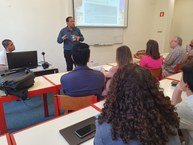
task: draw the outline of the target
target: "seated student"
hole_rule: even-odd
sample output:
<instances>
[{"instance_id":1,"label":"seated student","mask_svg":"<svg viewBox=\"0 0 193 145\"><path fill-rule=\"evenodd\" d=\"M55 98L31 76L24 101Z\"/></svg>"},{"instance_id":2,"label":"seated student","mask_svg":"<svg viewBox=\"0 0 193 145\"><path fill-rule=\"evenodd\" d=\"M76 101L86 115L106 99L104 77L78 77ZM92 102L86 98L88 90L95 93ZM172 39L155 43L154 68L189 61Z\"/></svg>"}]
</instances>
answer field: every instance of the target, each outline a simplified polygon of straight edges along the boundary
<instances>
[{"instance_id":1,"label":"seated student","mask_svg":"<svg viewBox=\"0 0 193 145\"><path fill-rule=\"evenodd\" d=\"M132 55L130 48L127 46L122 46L118 48L117 47L116 54L116 58L117 66L113 66L109 71L109 72L105 74L105 76L107 79L105 87L102 93L102 96L106 96L109 89L109 84L110 86L111 79L116 72L118 68L119 68L129 63L132 63L133 62Z\"/></svg>"},{"instance_id":2,"label":"seated student","mask_svg":"<svg viewBox=\"0 0 193 145\"><path fill-rule=\"evenodd\" d=\"M193 39L192 39L189 45L186 46L186 50L188 57L187 62L192 61L193 59Z\"/></svg>"},{"instance_id":3,"label":"seated student","mask_svg":"<svg viewBox=\"0 0 193 145\"><path fill-rule=\"evenodd\" d=\"M7 66L8 65L7 62L7 57L6 53L10 53L15 50L15 47L13 43L10 39L6 39L2 41L2 44L5 49L0 52L0 70L7 69L8 69Z\"/></svg>"},{"instance_id":4,"label":"seated student","mask_svg":"<svg viewBox=\"0 0 193 145\"><path fill-rule=\"evenodd\" d=\"M186 46L186 51L188 55L189 56L193 56L193 40L191 40L190 44Z\"/></svg>"},{"instance_id":5,"label":"seated student","mask_svg":"<svg viewBox=\"0 0 193 145\"><path fill-rule=\"evenodd\" d=\"M149 40L146 45L146 55L141 58L143 59L141 59L139 64L141 64L139 65L148 69L157 69L162 67L163 59L164 58L160 56L159 50L159 46L157 41L153 40Z\"/></svg>"},{"instance_id":6,"label":"seated student","mask_svg":"<svg viewBox=\"0 0 193 145\"><path fill-rule=\"evenodd\" d=\"M185 139L185 145L193 145L193 61L191 61L183 66L182 69L182 77L180 81L176 87L173 93L172 98L172 104L175 105L176 109L176 111L178 114L180 118L180 127L179 127L182 131L183 135ZM187 95L187 97L183 99L181 98L182 91L185 91Z\"/></svg>"},{"instance_id":7,"label":"seated student","mask_svg":"<svg viewBox=\"0 0 193 145\"><path fill-rule=\"evenodd\" d=\"M62 89L64 93L65 94L71 96L82 96L95 95L99 97L98 99L100 100L101 99L100 97L104 86L105 78L103 73L101 72L90 69L87 65L88 60L89 62L90 52L89 45L88 45L85 43L77 43L72 49L72 58L76 66L74 70L62 76L60 82L61 80Z\"/></svg>"},{"instance_id":8,"label":"seated student","mask_svg":"<svg viewBox=\"0 0 193 145\"><path fill-rule=\"evenodd\" d=\"M156 78L154 78L148 70L136 64L128 64L119 69L114 76L110 85L110 89L105 103L101 113L96 123L96 132L94 141L95 145L180 145L179 137L177 134L177 129L179 125L179 119L176 112L174 112L175 108L171 103L169 97L164 96L163 92L159 91L159 84Z\"/></svg>"},{"instance_id":9,"label":"seated student","mask_svg":"<svg viewBox=\"0 0 193 145\"><path fill-rule=\"evenodd\" d=\"M170 41L170 46L172 49L170 53L169 53L165 59L163 64L162 67L162 74L163 78L170 75L174 73L175 66L178 64L180 64L184 63L187 59L187 55L185 50L182 46L182 39L180 37L176 36Z\"/></svg>"}]
</instances>

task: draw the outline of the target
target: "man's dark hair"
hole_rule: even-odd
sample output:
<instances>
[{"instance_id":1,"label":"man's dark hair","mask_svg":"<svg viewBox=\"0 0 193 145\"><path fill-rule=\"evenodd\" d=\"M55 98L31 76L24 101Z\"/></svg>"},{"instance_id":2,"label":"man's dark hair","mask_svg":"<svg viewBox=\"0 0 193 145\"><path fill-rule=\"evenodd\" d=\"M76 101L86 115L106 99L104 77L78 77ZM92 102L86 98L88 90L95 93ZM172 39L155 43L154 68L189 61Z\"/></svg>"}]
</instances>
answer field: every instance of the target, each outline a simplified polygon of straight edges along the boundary
<instances>
[{"instance_id":1,"label":"man's dark hair","mask_svg":"<svg viewBox=\"0 0 193 145\"><path fill-rule=\"evenodd\" d=\"M77 65L84 66L82 65L87 65L88 60L89 62L90 52L89 45L85 43L79 43L75 45L72 49L72 56L75 64Z\"/></svg>"},{"instance_id":2,"label":"man's dark hair","mask_svg":"<svg viewBox=\"0 0 193 145\"><path fill-rule=\"evenodd\" d=\"M191 61L187 63L182 66L183 76L183 81L188 84L189 89L193 92L193 61Z\"/></svg>"},{"instance_id":3,"label":"man's dark hair","mask_svg":"<svg viewBox=\"0 0 193 145\"><path fill-rule=\"evenodd\" d=\"M2 42L3 47L6 49L10 42L13 42L9 39L4 39Z\"/></svg>"},{"instance_id":4,"label":"man's dark hair","mask_svg":"<svg viewBox=\"0 0 193 145\"><path fill-rule=\"evenodd\" d=\"M69 19L74 17L70 16L66 18L66 22L69 22Z\"/></svg>"}]
</instances>

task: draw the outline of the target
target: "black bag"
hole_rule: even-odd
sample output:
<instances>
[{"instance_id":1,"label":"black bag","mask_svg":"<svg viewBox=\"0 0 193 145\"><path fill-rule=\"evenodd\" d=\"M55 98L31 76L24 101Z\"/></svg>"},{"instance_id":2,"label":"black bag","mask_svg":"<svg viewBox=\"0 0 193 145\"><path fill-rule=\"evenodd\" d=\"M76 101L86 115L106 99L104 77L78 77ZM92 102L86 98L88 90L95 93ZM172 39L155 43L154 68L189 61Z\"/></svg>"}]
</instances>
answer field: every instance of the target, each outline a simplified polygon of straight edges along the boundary
<instances>
[{"instance_id":1,"label":"black bag","mask_svg":"<svg viewBox=\"0 0 193 145\"><path fill-rule=\"evenodd\" d=\"M24 100L27 98L28 90L28 88L32 86L34 84L34 80L35 76L33 72L28 69L24 70L21 70L17 71L9 72L2 74L1 73L0 80L0 90L2 90L4 91L6 95L13 95L18 97Z\"/></svg>"}]
</instances>

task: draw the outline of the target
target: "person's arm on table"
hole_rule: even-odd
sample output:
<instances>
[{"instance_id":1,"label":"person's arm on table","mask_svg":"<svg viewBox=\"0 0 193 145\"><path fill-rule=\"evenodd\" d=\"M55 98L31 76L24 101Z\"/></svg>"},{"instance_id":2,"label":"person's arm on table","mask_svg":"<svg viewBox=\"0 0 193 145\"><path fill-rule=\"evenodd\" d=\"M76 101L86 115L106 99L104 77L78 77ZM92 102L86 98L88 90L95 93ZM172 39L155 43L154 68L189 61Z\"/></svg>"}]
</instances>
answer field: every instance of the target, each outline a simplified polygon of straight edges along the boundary
<instances>
[{"instance_id":1,"label":"person's arm on table","mask_svg":"<svg viewBox=\"0 0 193 145\"><path fill-rule=\"evenodd\" d=\"M178 83L172 95L171 103L174 105L175 105L181 102L182 100L181 96L182 92L182 89L180 87L180 83Z\"/></svg>"}]
</instances>

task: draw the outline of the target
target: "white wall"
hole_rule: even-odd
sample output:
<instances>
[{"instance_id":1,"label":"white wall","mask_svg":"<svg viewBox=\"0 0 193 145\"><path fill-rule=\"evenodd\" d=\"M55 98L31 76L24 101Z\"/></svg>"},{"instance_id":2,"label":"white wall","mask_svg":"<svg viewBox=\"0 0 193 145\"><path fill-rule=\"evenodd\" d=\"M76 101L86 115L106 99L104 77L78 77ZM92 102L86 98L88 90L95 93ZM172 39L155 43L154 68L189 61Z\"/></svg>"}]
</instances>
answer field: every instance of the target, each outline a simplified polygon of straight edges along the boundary
<instances>
[{"instance_id":1,"label":"white wall","mask_svg":"<svg viewBox=\"0 0 193 145\"><path fill-rule=\"evenodd\" d=\"M153 21L152 19L154 11L155 11L155 7L153 4L152 6L153 0L144 0L146 1L140 0L130 0L129 3L129 12L128 23L128 27L124 32L124 43L129 46L132 50L133 54L134 53L138 50L143 49L145 49L145 45L147 41L150 37L153 25L152 23Z\"/></svg>"},{"instance_id":2,"label":"white wall","mask_svg":"<svg viewBox=\"0 0 193 145\"><path fill-rule=\"evenodd\" d=\"M190 43L190 42L193 38L193 18L192 20L193 12L193 7L192 9L193 4L193 0L175 0L174 14L172 26L171 32L171 36L172 36L176 35L181 37L183 40L183 46L184 46Z\"/></svg>"},{"instance_id":3,"label":"white wall","mask_svg":"<svg viewBox=\"0 0 193 145\"><path fill-rule=\"evenodd\" d=\"M38 50L38 57L40 62L42 59L41 52L45 51L46 55L46 60L59 68L60 72L66 70L66 68L63 56L63 50L62 45L57 44L56 39L59 32L61 28L65 26L65 18L68 16L73 14L72 7L72 0L35 0L31 1L27 0L0 0L0 17L1 21L0 26L0 41L6 38L9 38L13 40L16 46L16 51L33 50ZM168 39L168 35L170 31L170 26L173 9L172 11L173 2L170 2L175 0L160 2L160 0L129 0L128 27L124 29L123 44L118 44L110 46L91 46L91 56L90 60L94 61L97 64L102 64L115 61L115 54L116 48L122 45L128 45L131 49L133 53L141 49L145 49L145 45L148 39L156 39L161 44L159 45L163 47ZM165 11L165 16L162 20L159 16L160 11ZM162 47L161 51L166 51ZM157 33L158 31L162 31L162 33ZM1 49L4 48L0 45Z\"/></svg>"},{"instance_id":4,"label":"white wall","mask_svg":"<svg viewBox=\"0 0 193 145\"><path fill-rule=\"evenodd\" d=\"M158 1L154 4L155 6L154 19L153 23L152 36L151 34L152 39L153 39L157 40L159 44L160 52L167 52L169 50L170 32L172 20L173 14L174 4L174 0L163 1L157 0ZM164 16L162 17L160 17L160 12L164 12Z\"/></svg>"},{"instance_id":5,"label":"white wall","mask_svg":"<svg viewBox=\"0 0 193 145\"><path fill-rule=\"evenodd\" d=\"M63 16L61 12L63 8L61 5L61 0L50 0L49 2L46 0L35 0L31 1L27 0L0 0L0 17L1 21L0 26L0 41L6 38L12 39L16 47L16 51L33 50L37 50L39 57L39 61L43 60L42 55L41 57L41 52L45 51L47 61L61 68L62 64L64 68L64 62L63 58L62 49L56 42L56 38L61 27L61 23L65 20L60 18ZM3 47L0 48L4 49Z\"/></svg>"}]
</instances>

